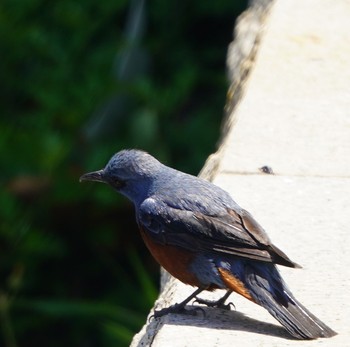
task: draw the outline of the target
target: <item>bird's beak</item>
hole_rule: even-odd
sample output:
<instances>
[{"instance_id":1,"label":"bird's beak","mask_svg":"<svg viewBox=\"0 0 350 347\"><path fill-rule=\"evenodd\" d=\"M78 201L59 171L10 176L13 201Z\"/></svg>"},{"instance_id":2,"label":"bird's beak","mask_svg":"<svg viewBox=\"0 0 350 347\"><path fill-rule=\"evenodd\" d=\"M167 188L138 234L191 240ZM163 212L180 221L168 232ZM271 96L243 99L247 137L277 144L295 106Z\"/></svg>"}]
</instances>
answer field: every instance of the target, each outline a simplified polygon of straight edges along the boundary
<instances>
[{"instance_id":1,"label":"bird's beak","mask_svg":"<svg viewBox=\"0 0 350 347\"><path fill-rule=\"evenodd\" d=\"M104 177L104 170L100 170L98 171L87 173L85 174L80 177L79 182L86 181L92 181L101 182L105 183L106 181Z\"/></svg>"}]
</instances>

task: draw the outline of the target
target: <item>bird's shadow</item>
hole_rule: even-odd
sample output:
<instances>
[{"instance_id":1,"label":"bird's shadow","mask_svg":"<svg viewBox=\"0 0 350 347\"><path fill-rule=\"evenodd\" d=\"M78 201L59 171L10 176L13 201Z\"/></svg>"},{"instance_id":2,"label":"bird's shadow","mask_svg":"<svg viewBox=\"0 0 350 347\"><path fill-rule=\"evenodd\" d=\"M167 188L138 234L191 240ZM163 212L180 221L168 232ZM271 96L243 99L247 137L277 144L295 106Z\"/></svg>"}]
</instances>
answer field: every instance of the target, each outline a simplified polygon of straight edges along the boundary
<instances>
[{"instance_id":1,"label":"bird's shadow","mask_svg":"<svg viewBox=\"0 0 350 347\"><path fill-rule=\"evenodd\" d=\"M226 310L215 308L211 308L203 306L191 305L187 305L186 309L190 313L172 314L174 313L167 314L158 319L151 316L145 332L138 345L138 347L145 345L144 337L146 340L155 334L163 325L191 326L212 329L244 331L286 339L293 339L286 331L283 327L269 323L263 322L246 316L242 313L234 310ZM194 316L193 312L197 312Z\"/></svg>"}]
</instances>

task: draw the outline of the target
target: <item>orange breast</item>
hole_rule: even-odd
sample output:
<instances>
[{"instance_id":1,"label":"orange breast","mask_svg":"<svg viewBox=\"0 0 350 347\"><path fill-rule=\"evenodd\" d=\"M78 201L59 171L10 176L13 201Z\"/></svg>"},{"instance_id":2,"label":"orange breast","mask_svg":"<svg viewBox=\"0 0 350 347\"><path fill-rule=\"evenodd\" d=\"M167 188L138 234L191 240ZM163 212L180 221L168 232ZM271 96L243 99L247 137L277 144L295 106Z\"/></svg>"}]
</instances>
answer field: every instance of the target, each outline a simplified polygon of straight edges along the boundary
<instances>
[{"instance_id":1,"label":"orange breast","mask_svg":"<svg viewBox=\"0 0 350 347\"><path fill-rule=\"evenodd\" d=\"M186 284L199 287L200 285L197 278L193 273L189 271L189 267L194 257L194 253L181 249L177 247L166 245L162 245L153 241L147 233L141 229L141 235L145 243L152 255L159 264L173 276L181 281Z\"/></svg>"}]
</instances>

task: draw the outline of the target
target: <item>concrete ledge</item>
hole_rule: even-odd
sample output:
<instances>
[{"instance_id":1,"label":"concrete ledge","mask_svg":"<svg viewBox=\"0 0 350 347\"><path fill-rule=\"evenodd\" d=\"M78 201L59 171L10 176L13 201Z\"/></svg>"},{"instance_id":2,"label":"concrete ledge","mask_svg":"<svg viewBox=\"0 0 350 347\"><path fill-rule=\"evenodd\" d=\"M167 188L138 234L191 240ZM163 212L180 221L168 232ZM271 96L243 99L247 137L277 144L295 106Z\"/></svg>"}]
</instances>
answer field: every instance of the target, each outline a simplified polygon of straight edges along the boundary
<instances>
[{"instance_id":1,"label":"concrete ledge","mask_svg":"<svg viewBox=\"0 0 350 347\"><path fill-rule=\"evenodd\" d=\"M274 243L305 268L298 270L280 268L284 278L297 298L316 315L340 334L331 339L299 342L290 338L281 326L263 309L234 294L231 298L237 311L227 312L217 309L205 308L206 316L169 315L149 322L134 339L131 346L233 346L243 344L247 346L281 346L304 345L348 346L350 339L349 319L350 307L348 298L350 291L350 258L348 254L350 215L350 31L350 3L345 0L280 0L275 3L268 18L245 14L245 18L260 18L260 27L266 18L267 26L262 36L249 37L248 52L242 59L228 59L230 66L234 60L242 68L243 74L229 73L232 80L228 101L228 118L225 124L221 145L217 153L210 158L201 174L230 192L239 204L250 211L268 232ZM194 290L184 285L164 274L162 292L154 307L160 308L181 301ZM276 175L264 174L258 169L265 165L271 166ZM256 0L252 9L265 5L265 10L269 2ZM207 298L219 297L222 293L206 293ZM246 89L243 99L242 86L246 81ZM248 31L236 29L238 35ZM237 40L245 40L243 35Z\"/></svg>"}]
</instances>

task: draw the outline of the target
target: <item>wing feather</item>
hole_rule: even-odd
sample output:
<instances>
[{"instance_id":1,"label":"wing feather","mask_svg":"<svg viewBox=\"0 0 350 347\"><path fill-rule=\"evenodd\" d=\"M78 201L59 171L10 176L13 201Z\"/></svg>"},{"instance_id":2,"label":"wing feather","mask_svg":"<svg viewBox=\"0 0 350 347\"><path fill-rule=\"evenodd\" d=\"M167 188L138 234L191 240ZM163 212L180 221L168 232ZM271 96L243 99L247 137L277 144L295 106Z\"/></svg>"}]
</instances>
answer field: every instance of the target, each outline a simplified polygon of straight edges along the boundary
<instances>
[{"instance_id":1,"label":"wing feather","mask_svg":"<svg viewBox=\"0 0 350 347\"><path fill-rule=\"evenodd\" d=\"M231 209L224 209L222 214L209 216L197 211L196 212L173 208L153 198L149 198L140 206L138 223L149 232L152 238L157 242L184 248L191 251L209 252L220 253L255 260L266 262L270 262L291 267L301 267L289 259L287 255L278 248L272 244L269 238L264 230L247 211L242 209L238 211Z\"/></svg>"}]
</instances>

